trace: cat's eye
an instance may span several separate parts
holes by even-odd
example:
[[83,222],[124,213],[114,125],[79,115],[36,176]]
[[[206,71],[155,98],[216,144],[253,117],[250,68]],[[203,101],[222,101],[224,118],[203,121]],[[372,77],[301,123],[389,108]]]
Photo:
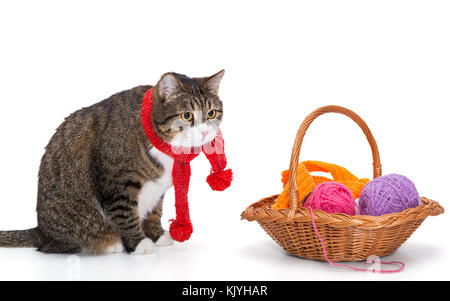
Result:
[[214,110],[212,110],[207,113],[209,114],[207,114],[209,119],[211,119],[215,118],[216,114],[216,111]]
[[193,114],[189,112],[186,112],[181,114],[181,118],[185,121],[189,122],[192,121],[193,117]]

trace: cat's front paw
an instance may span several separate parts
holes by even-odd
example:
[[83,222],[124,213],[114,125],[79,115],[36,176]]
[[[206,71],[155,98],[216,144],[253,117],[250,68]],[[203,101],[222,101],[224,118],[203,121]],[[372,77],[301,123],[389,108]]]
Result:
[[155,245],[152,241],[152,240],[148,238],[144,238],[138,245],[135,250],[136,251],[131,252],[132,255],[139,255],[150,254],[154,252],[155,250]]
[[171,234],[167,231],[164,231],[163,235],[161,235],[159,239],[155,242],[155,245],[158,247],[164,247],[168,246],[173,245],[174,242],[170,235]]

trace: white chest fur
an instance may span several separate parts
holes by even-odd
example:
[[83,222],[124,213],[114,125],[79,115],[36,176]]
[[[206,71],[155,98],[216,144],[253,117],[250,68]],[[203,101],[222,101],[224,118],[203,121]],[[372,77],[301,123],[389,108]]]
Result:
[[154,181],[149,181],[144,184],[141,189],[138,196],[138,212],[141,219],[145,218],[148,212],[152,212],[155,207],[157,206],[161,198],[168,189],[173,185],[172,176],[172,171],[174,159],[156,149],[155,147],[150,150],[150,155],[163,167],[164,171],[161,177]]

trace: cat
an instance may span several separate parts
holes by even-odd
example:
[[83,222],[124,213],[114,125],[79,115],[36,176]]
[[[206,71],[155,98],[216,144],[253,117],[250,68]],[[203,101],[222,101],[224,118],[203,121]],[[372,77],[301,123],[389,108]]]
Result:
[[[223,70],[209,77],[191,78],[181,74],[170,72],[163,75],[155,86],[139,86],[113,95],[107,99],[73,113],[60,125],[48,143],[39,168],[37,205],[37,227],[28,230],[0,231],[0,247],[34,247],[44,253],[75,253],[86,251],[96,254],[102,253],[125,252],[132,254],[151,254],[157,246],[170,246],[173,242],[168,232],[161,227],[162,204],[165,192],[172,186],[172,173],[173,159],[152,146],[143,129],[141,111],[144,94],[151,88],[153,95],[153,108],[151,116],[156,133],[165,141],[180,146],[196,146],[208,143],[214,138],[223,116],[223,106],[218,94],[220,82],[224,74]],[[215,120],[215,127],[204,121]],[[190,126],[174,126],[182,123]]]

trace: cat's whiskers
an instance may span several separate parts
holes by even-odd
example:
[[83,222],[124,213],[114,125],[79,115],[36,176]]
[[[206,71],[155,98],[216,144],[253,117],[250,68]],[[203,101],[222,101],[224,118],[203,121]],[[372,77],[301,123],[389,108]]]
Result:
[[[182,129],[170,142],[171,145],[175,147],[199,147],[209,143],[214,139],[217,133],[219,122],[216,120],[208,120],[204,122],[195,121],[193,126],[185,122],[177,120],[171,126],[172,129],[176,129],[181,127]],[[195,112],[194,116],[201,116],[201,111],[199,112]]]

